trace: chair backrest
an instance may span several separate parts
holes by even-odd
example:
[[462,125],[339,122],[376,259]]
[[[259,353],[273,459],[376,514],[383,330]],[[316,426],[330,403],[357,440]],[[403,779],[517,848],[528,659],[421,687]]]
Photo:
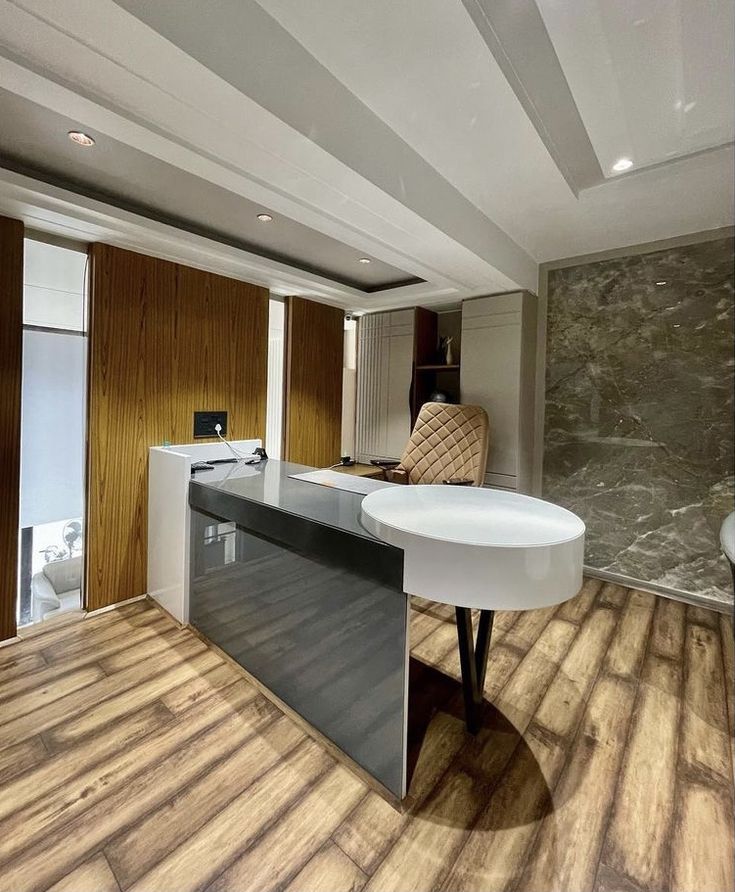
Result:
[[80,555],[70,558],[51,562],[44,565],[43,572],[57,594],[61,594],[81,587],[82,559]]
[[402,456],[400,466],[406,473],[410,484],[433,484],[456,478],[473,480],[473,486],[481,486],[484,480],[489,442],[489,423],[487,413],[480,406],[433,403],[424,404],[419,413],[410,438]]

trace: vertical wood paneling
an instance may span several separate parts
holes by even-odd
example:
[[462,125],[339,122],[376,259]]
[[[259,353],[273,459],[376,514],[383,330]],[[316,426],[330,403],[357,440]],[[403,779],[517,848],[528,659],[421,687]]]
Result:
[[91,319],[90,330],[87,579],[87,609],[96,609],[146,592],[147,537],[147,463],[149,446],[192,441],[194,410],[227,410],[230,438],[264,437],[265,424],[268,299],[266,289],[98,243],[91,247]]
[[20,221],[0,217],[0,346],[0,484],[0,640],[13,637],[16,633],[17,572],[19,525],[21,377],[22,373],[23,248],[24,227]]
[[289,300],[287,325],[288,333],[286,430],[286,460],[324,468],[339,461],[341,444],[342,388],[343,373],[344,315],[343,310],[292,296]]

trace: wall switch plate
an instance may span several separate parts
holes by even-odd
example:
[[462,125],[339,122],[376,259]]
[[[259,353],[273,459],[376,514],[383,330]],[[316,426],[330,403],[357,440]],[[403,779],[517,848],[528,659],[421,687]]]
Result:
[[194,411],[194,423],[193,438],[203,438],[218,437],[214,427],[218,424],[222,426],[220,433],[224,438],[227,434],[227,412],[218,412]]

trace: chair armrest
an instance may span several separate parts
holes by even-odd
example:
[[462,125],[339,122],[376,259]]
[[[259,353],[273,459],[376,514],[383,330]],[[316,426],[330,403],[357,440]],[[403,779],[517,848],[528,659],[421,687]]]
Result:
[[34,601],[58,605],[60,602],[58,596],[51,583],[42,571],[34,574],[31,581],[32,594]]
[[390,482],[400,484],[409,484],[408,472],[403,468],[398,466],[390,470],[386,470],[386,479]]
[[42,571],[33,575],[31,582],[32,600],[32,616],[34,621],[38,621],[42,620],[45,614],[60,607],[61,602],[51,583]]

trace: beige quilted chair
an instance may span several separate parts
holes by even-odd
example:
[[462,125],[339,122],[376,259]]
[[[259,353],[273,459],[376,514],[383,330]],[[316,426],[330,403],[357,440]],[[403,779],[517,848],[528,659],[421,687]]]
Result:
[[430,402],[423,405],[416,420],[413,431],[399,463],[387,476],[393,483],[434,484],[448,483],[481,486],[484,480],[489,442],[489,423],[487,413],[479,406]]

